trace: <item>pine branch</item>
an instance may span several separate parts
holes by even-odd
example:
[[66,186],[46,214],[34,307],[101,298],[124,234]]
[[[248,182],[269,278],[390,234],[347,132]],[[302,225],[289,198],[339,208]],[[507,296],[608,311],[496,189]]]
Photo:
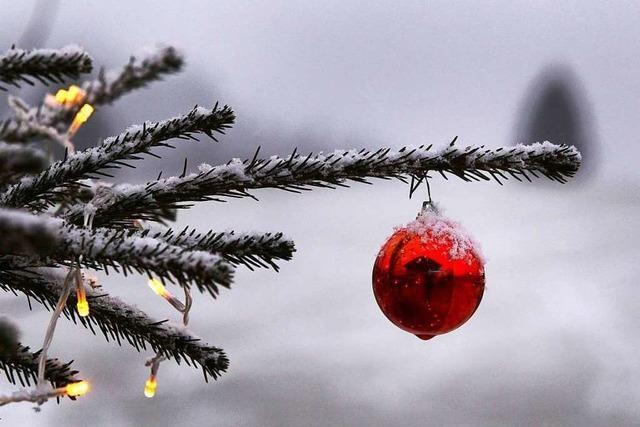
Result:
[[34,174],[39,172],[47,166],[48,162],[46,154],[41,150],[34,147],[14,144],[10,144],[0,141],[0,186],[3,186],[18,178],[27,174]]
[[290,260],[295,250],[294,241],[284,238],[282,233],[251,233],[219,232],[209,231],[205,233],[201,233],[192,228],[186,227],[178,233],[170,228],[164,229],[154,226],[150,226],[143,233],[172,245],[176,245],[189,250],[201,250],[220,254],[228,261],[234,264],[243,264],[250,269],[270,266],[278,272],[279,268],[275,262],[277,260]]
[[65,198],[62,188],[77,185],[78,180],[96,175],[112,176],[102,170],[120,168],[126,160],[140,160],[139,154],[151,154],[150,149],[163,146],[173,147],[165,141],[173,138],[194,139],[193,134],[202,132],[215,140],[214,132],[222,133],[231,126],[235,118],[231,109],[226,106],[219,108],[217,104],[213,109],[196,107],[185,115],[159,122],[133,126],[117,136],[105,139],[100,145],[74,154],[49,166],[46,170],[34,177],[26,177],[10,187],[0,196],[0,205],[11,207],[20,207],[24,206],[36,209],[41,209]]
[[[234,231],[222,232],[216,232],[212,230],[202,233],[192,228],[186,227],[179,232],[169,228],[162,228],[152,225],[145,225],[146,229],[138,234],[142,237],[147,236],[184,249],[203,251],[219,254],[233,264],[241,264],[246,266],[250,269],[264,267],[271,267],[278,272],[279,268],[275,261],[280,260],[290,261],[295,250],[294,242],[284,237],[282,233],[238,233]],[[82,222],[83,213],[78,209],[84,209],[88,206],[93,206],[94,201],[89,205],[79,204],[72,207],[68,212],[67,219],[73,220],[77,223]],[[107,218],[96,211],[93,221],[94,225],[99,226],[106,224],[112,225],[117,222],[111,218]],[[116,224],[131,227],[132,224]],[[147,217],[135,219],[151,219]]]
[[82,264],[91,268],[102,269],[107,273],[110,267],[119,273],[120,268],[125,276],[133,271],[176,282],[183,287],[193,282],[201,292],[207,292],[214,297],[220,292],[218,286],[230,287],[233,276],[233,268],[225,259],[216,254],[196,249],[192,250],[179,246],[165,243],[161,240],[142,235],[134,230],[89,229],[70,226],[64,226],[59,230],[60,244],[54,253],[49,255],[48,259],[64,264],[66,260],[72,260],[82,255]]
[[57,218],[50,218],[43,216],[36,216],[22,211],[10,209],[0,209],[0,251],[0,255],[25,255],[31,257],[46,257],[53,253],[60,240],[57,234],[62,225],[63,221]]
[[218,286],[229,287],[233,277],[233,267],[223,258],[216,254],[196,249],[191,249],[166,243],[133,230],[91,229],[67,225],[62,219],[6,209],[0,209],[0,231],[3,235],[0,246],[0,267],[9,268],[16,268],[59,263],[65,265],[81,259],[82,264],[91,268],[102,269],[108,274],[109,267],[126,275],[135,272],[142,273],[175,282],[184,287],[194,282],[201,292],[207,292],[215,297],[219,291]]
[[[95,107],[110,103],[129,92],[145,86],[154,81],[161,80],[164,76],[178,72],[182,69],[184,61],[183,56],[173,47],[161,47],[150,51],[140,59],[131,56],[130,63],[121,69],[105,72],[101,70],[97,79],[83,82],[80,87],[87,93],[83,103],[88,103]],[[39,107],[30,109],[28,113],[30,120],[26,121],[17,117],[7,119],[0,122],[0,139],[7,141],[16,142],[26,141],[43,137],[49,138],[51,134],[43,134],[42,130],[49,128],[59,133],[66,132],[72,119],[81,105],[70,108],[65,106],[45,102]]]
[[97,80],[86,82],[81,86],[87,91],[87,102],[93,105],[99,105],[110,104],[123,95],[136,89],[141,88],[154,81],[161,80],[163,76],[180,72],[184,64],[184,59],[181,53],[172,47],[162,47],[153,50],[139,59],[132,56],[128,64],[120,70],[116,70],[105,73],[102,69]]
[[[78,317],[74,309],[68,309],[75,306],[76,298],[74,294],[69,296],[64,314],[76,324],[80,324],[95,334],[98,328],[107,341],[114,341],[120,345],[125,341],[138,350],[146,350],[148,346],[155,352],[173,359],[179,364],[183,361],[188,365],[201,366],[206,380],[210,377],[217,379],[219,375],[227,370],[229,361],[223,350],[205,343],[181,326],[174,326],[166,321],[156,321],[137,308],[127,305],[117,298],[108,296],[89,289],[87,294],[92,314],[88,317]],[[54,306],[62,290],[63,275],[57,269],[39,269],[27,271],[18,271],[4,270],[0,271],[0,290],[23,293],[30,299],[42,304],[49,310]]]
[[120,193],[123,187],[127,189],[128,185],[118,186],[113,183],[99,180],[86,179],[78,181],[81,185],[78,189],[77,193],[68,198],[75,203],[60,210],[60,211],[68,222],[78,225],[83,224],[83,218],[86,208],[95,211],[94,222],[95,226],[101,226],[131,228],[136,225],[135,220],[147,220],[165,224],[176,220],[176,208],[159,206],[156,208],[149,207],[149,211],[141,212],[141,216],[137,216],[135,211],[132,215],[121,219],[114,217],[104,217],[91,206],[95,205],[101,206],[103,197],[109,199]]
[[[92,68],[92,58],[78,46],[70,45],[58,50],[44,49],[25,50],[13,48],[0,57],[0,81],[19,87],[21,83],[35,84],[30,78],[36,79],[45,85],[51,83],[60,83],[66,78],[76,78],[82,73],[89,73]],[[7,90],[1,84],[0,90]]]
[[[25,141],[33,139],[49,140],[57,143],[68,149],[73,150],[73,145],[70,141],[70,136],[68,133],[68,126],[64,129],[58,129],[42,119],[43,117],[42,110],[30,107],[25,101],[16,96],[10,95],[8,98],[8,103],[14,114],[14,118],[4,122],[8,126],[13,122],[13,131],[22,133],[22,139]],[[10,134],[11,129],[7,128]]]
[[[31,352],[29,347],[19,345],[18,349],[12,353],[0,353],[0,370],[3,370],[8,381],[15,385],[19,384],[23,387],[35,385],[37,381],[38,361],[40,352]],[[71,369],[72,362],[63,363],[56,359],[47,359],[45,373],[45,379],[49,381],[54,388],[62,387],[70,383],[78,381],[76,377],[77,371]],[[1,283],[0,287],[4,287]]]
[[[380,149],[376,151],[360,150],[339,150],[327,155],[321,154],[304,156],[295,153],[284,158],[274,156],[267,159],[258,159],[257,155],[251,160],[234,159],[224,165],[217,166],[201,165],[199,173],[153,181],[142,185],[119,185],[105,191],[100,198],[93,200],[93,207],[97,213],[96,220],[115,223],[136,219],[155,220],[156,211],[161,208],[180,208],[182,202],[218,200],[223,197],[251,197],[249,190],[264,188],[277,188],[297,193],[314,187],[325,187],[346,186],[345,181],[367,182],[367,178],[397,178],[403,181],[411,177],[422,179],[427,173],[438,172],[446,178],[445,173],[450,173],[466,181],[494,179],[500,183],[510,177],[518,180],[536,178],[540,175],[561,183],[576,173],[580,164],[580,153],[572,146],[556,145],[546,142],[509,148],[487,149],[480,147],[460,149],[452,143],[447,148],[436,151],[430,147],[404,148],[398,151]],[[78,222],[83,206],[73,206],[65,216],[73,222]]]

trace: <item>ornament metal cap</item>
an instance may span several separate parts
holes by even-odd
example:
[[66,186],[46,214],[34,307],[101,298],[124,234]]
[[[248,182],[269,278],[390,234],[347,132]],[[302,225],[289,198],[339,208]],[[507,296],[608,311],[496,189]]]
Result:
[[441,211],[439,207],[436,202],[430,201],[424,201],[422,205],[422,209],[420,211],[417,216],[417,218],[426,213],[434,214],[436,215],[440,215]]

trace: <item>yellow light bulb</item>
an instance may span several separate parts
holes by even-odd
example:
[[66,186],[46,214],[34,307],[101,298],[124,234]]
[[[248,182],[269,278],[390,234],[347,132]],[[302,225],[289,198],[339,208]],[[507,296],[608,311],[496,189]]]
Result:
[[153,278],[148,281],[148,284],[155,293],[160,296],[164,298],[167,298],[171,296],[170,292],[166,290],[166,289],[160,280],[156,279],[157,278]]
[[68,92],[66,90],[62,89],[61,89],[59,90],[58,90],[55,96],[55,99],[57,103],[62,105],[63,104],[66,102]]
[[67,384],[65,388],[65,393],[69,396],[76,397],[81,396],[85,394],[90,390],[90,386],[88,382],[83,380],[83,381],[76,382]]
[[75,85],[71,85],[68,90],[67,92],[66,103],[74,105],[75,104],[79,104],[84,96],[84,91],[82,91],[82,89]]
[[155,396],[155,394],[157,386],[157,381],[155,376],[151,375],[147,380],[145,383],[144,394],[147,398],[151,398]]
[[78,313],[81,317],[87,317],[89,314],[89,305],[87,301],[83,301],[78,301],[77,305],[77,309]]
[[72,134],[76,133],[80,126],[86,122],[90,117],[94,111],[94,108],[89,104],[84,104],[77,113],[73,120],[68,133]]
[[77,304],[76,305],[78,314],[82,317],[85,317],[89,315],[89,305],[86,296],[85,290],[83,284],[76,289]]

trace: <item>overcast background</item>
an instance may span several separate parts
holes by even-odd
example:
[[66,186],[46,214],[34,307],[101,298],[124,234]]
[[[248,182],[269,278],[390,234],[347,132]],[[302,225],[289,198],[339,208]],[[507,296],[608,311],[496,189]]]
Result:
[[[508,145],[539,137],[540,127],[560,125],[561,142],[577,144],[588,156],[580,178],[569,184],[468,183],[433,179],[433,197],[481,243],[486,260],[487,289],[479,310],[463,328],[426,342],[393,327],[380,312],[371,293],[371,268],[378,249],[395,226],[413,219],[422,200],[408,200],[406,186],[394,181],[297,195],[261,190],[260,201],[242,200],[224,204],[206,203],[180,215],[177,226],[222,229],[284,231],[297,242],[298,253],[280,272],[239,270],[234,288],[213,301],[201,295],[196,300],[190,329],[228,352],[232,367],[218,382],[205,384],[199,370],[162,363],[157,398],[145,399],[141,392],[149,370],[143,366],[146,355],[104,341],[84,329],[62,321],[50,353],[74,364],[94,385],[92,393],[75,403],[47,404],[38,415],[25,403],[2,408],[0,424],[39,426],[94,426],[195,425],[227,426],[338,425],[475,426],[528,425],[623,426],[640,424],[640,302],[637,285],[640,230],[639,151],[640,73],[640,8],[635,2],[539,1],[384,2],[344,1],[314,2],[229,2],[181,1],[41,2],[34,16],[34,1],[1,2],[0,42],[5,49],[15,42],[52,47],[78,42],[92,52],[96,63],[111,67],[126,63],[130,54],[157,42],[176,43],[188,57],[186,71],[124,98],[112,107],[101,109],[77,138],[85,146],[132,123],[165,118],[218,100],[234,107],[239,122],[220,145],[188,142],[124,178],[138,182],[154,177],[159,169],[178,174],[185,156],[192,165],[248,156],[260,144],[267,154],[338,148],[444,144],[457,134],[462,144]],[[4,295],[0,297],[0,312],[20,321],[25,345],[39,346],[49,317],[39,306],[29,313],[25,298]],[[168,305],[152,297],[142,277],[123,279],[112,276],[102,281],[105,288],[159,317],[178,318]],[[35,104],[43,92],[27,91],[25,96]],[[22,36],[31,18],[39,31]],[[2,382],[1,393],[16,389]]]

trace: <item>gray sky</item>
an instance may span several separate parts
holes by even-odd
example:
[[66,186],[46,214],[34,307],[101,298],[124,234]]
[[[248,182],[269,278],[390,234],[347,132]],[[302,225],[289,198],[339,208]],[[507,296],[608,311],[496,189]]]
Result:
[[[58,333],[52,353],[75,362],[96,388],[78,404],[46,405],[38,416],[26,405],[14,405],[0,415],[7,425],[23,422],[36,426],[69,424],[79,416],[90,417],[94,425],[274,425],[471,425],[632,425],[640,423],[639,300],[637,296],[639,220],[638,169],[629,159],[639,155],[636,113],[640,111],[637,6],[632,2],[370,2],[152,2],[62,2],[47,47],[76,42],[91,50],[98,64],[120,65],[130,53],[157,42],[175,43],[187,53],[187,72],[129,96],[97,117],[110,134],[129,124],[179,114],[197,103],[207,105],[219,100],[235,107],[239,123],[219,147],[203,142],[187,151],[167,152],[164,162],[151,161],[131,179],[148,179],[161,167],[178,172],[185,155],[194,163],[248,155],[260,144],[270,153],[355,146],[370,147],[428,143],[443,144],[458,134],[462,144],[510,145],[531,83],[548,64],[561,62],[572,69],[584,90],[585,110],[593,119],[591,126],[601,154],[598,173],[584,185],[468,183],[433,180],[434,197],[481,242],[487,262],[487,291],[479,310],[463,328],[425,343],[391,325],[378,310],[371,292],[371,269],[377,250],[395,226],[414,218],[421,200],[408,200],[405,186],[387,182],[332,191],[322,190],[299,196],[273,191],[259,192],[260,203],[248,200],[203,205],[179,216],[178,227],[190,223],[201,228],[284,231],[296,240],[299,253],[278,273],[240,271],[234,287],[213,303],[204,295],[196,300],[192,330],[229,353],[232,369],[217,383],[204,385],[201,374],[185,366],[161,365],[158,397],[147,401],[142,395],[147,355],[108,344],[82,329],[65,324]],[[0,296],[0,311],[20,320],[26,342],[38,347],[48,317],[39,307],[28,313],[26,303],[12,296]],[[108,278],[104,287],[157,315],[174,316],[169,309],[150,297],[142,278]],[[17,39],[30,15],[31,2],[4,4],[0,34],[6,47]]]

